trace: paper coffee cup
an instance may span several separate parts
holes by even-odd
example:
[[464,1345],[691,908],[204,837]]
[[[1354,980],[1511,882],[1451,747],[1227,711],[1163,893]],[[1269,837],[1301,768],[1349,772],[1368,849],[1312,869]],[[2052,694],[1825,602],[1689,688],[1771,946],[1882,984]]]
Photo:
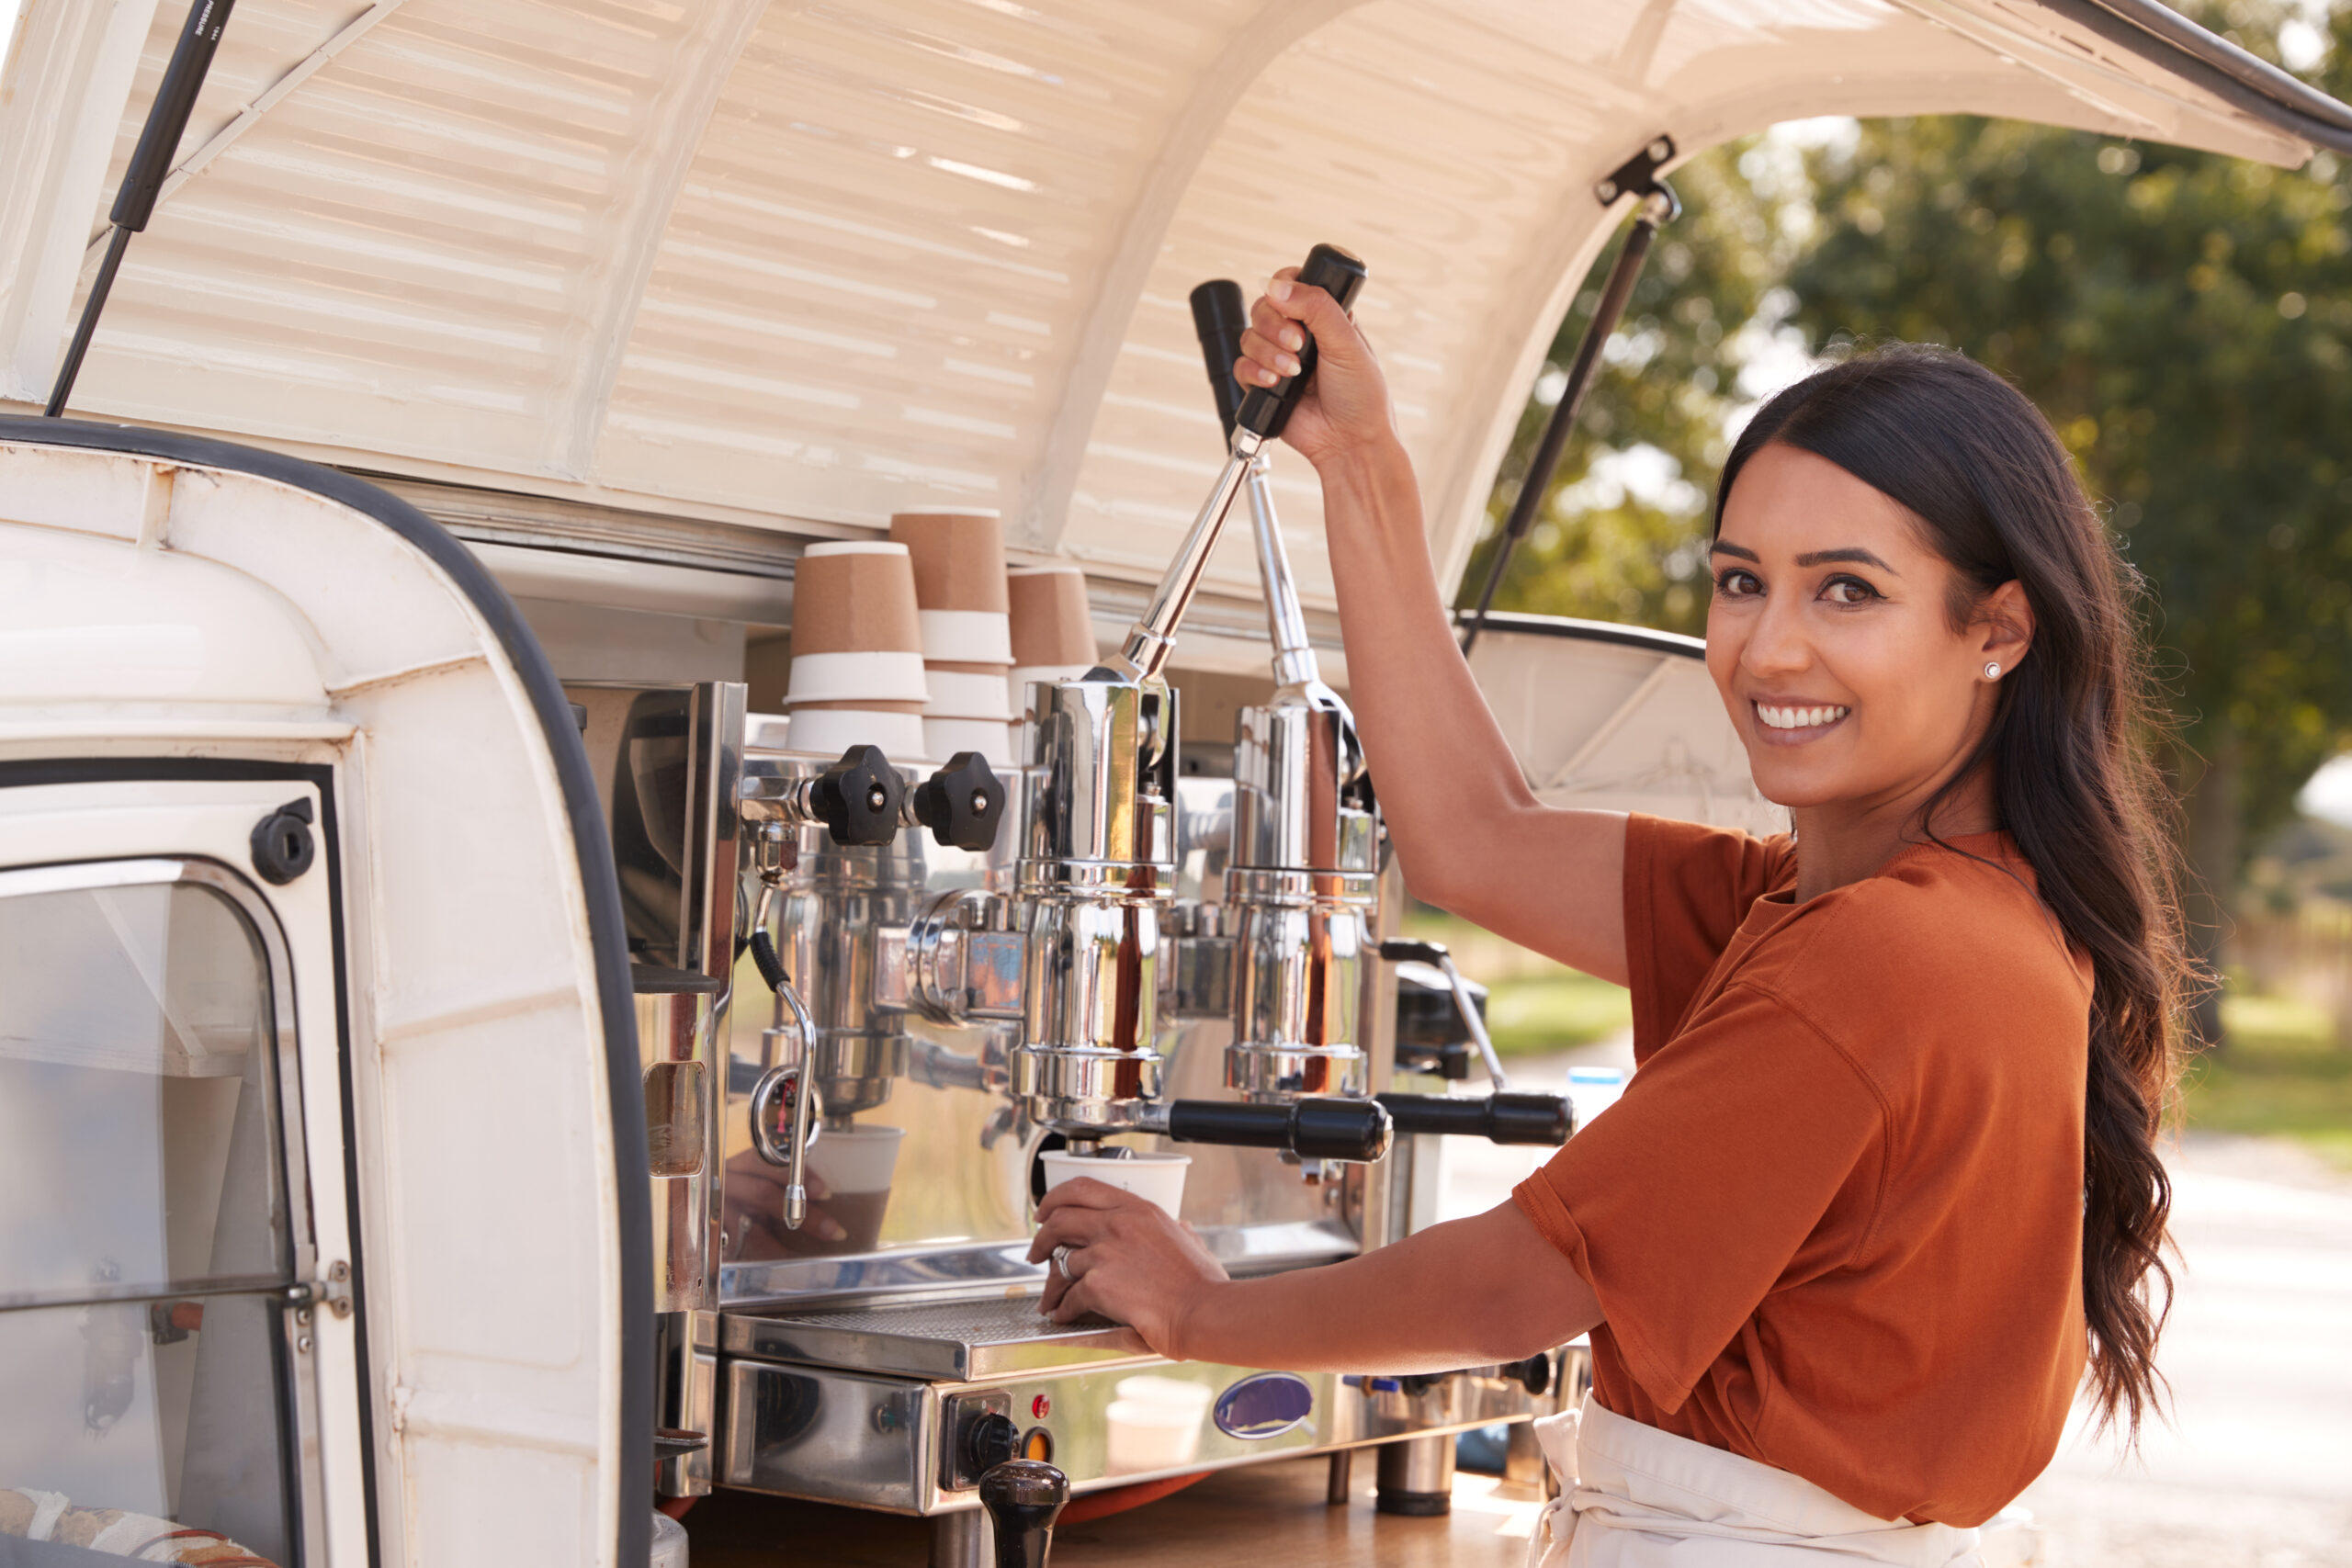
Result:
[[833,1194],[886,1191],[891,1187],[899,1151],[906,1131],[901,1127],[859,1123],[844,1128],[826,1128],[809,1146],[805,1156],[805,1165]]
[[889,525],[889,538],[910,550],[919,606],[925,611],[1005,614],[1008,607],[1003,526],[998,512],[987,509],[944,509],[904,512],[894,514]]
[[1185,1178],[1192,1156],[1160,1153],[1136,1153],[1124,1159],[1074,1155],[1063,1149],[1041,1153],[1047,1190],[1079,1177],[1087,1177],[1148,1199],[1172,1217],[1179,1217]]
[[813,702],[876,701],[924,703],[931,696],[929,682],[920,651],[874,650],[823,652],[797,650],[787,675],[786,706]]
[[841,1229],[841,1235],[820,1238],[806,1227],[798,1241],[811,1255],[829,1256],[867,1252],[876,1247],[888,1208],[897,1158],[905,1130],[895,1126],[855,1124],[847,1128],[827,1129],[809,1145],[806,1156],[806,1170],[821,1185],[825,1196],[812,1201],[811,1213],[831,1218]]
[[941,670],[934,667],[925,671],[929,695],[923,710],[930,716],[1008,722],[1014,716],[1006,679],[1001,669],[983,675]]
[[1076,566],[1056,565],[1015,569],[1007,575],[1012,663],[1018,667],[1076,665],[1091,669],[1098,658],[1083,571]]
[[794,664],[809,656],[862,652],[890,652],[921,656],[922,638],[910,558],[904,545],[880,541],[820,543],[808,547],[796,566],[792,628]]
[[837,757],[854,745],[872,745],[880,748],[892,761],[912,761],[927,756],[923,729],[924,721],[919,713],[828,708],[797,708],[791,716],[788,737],[792,750]]
[[926,717],[922,720],[924,735],[923,758],[942,763],[961,751],[978,752],[992,767],[1008,768],[1013,764],[1015,727],[1009,722],[952,718]]
[[1004,612],[922,608],[919,615],[924,655],[930,662],[959,662],[1002,668],[1012,664],[1009,617]]

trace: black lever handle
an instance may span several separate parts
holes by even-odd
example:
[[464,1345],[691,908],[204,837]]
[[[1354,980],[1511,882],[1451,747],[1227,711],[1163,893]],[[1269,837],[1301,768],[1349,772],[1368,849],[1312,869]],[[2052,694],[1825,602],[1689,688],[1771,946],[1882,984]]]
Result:
[[1218,1100],[1174,1100],[1169,1106],[1168,1136],[1180,1142],[1286,1149],[1302,1157],[1371,1163],[1385,1157],[1394,1138],[1390,1114],[1376,1100],[1311,1096],[1285,1103],[1261,1104]]
[[975,851],[992,849],[1003,814],[1006,788],[979,752],[958,752],[911,793],[915,819],[929,829],[940,844]]
[[808,799],[836,843],[843,845],[878,845],[891,843],[899,829],[905,783],[878,746],[853,745],[814,782]]
[[1219,279],[1199,285],[1190,295],[1191,308],[1216,405],[1227,439],[1230,441],[1243,398],[1243,390],[1232,368],[1240,355],[1240,338],[1250,321],[1241,286],[1232,280]]
[[1388,1111],[1396,1133],[1483,1137],[1495,1144],[1559,1146],[1567,1141],[1575,1128],[1573,1110],[1566,1096],[1540,1093],[1499,1092],[1478,1098],[1385,1093],[1375,1098]]
[[1054,1523],[1069,1498],[1069,1486],[1066,1475],[1057,1467],[1040,1461],[1012,1459],[994,1465],[979,1477],[978,1491],[993,1528],[997,1568],[1046,1568]]
[[[1271,389],[1252,388],[1245,394],[1236,422],[1268,441],[1278,436],[1316,369],[1318,350],[1311,333],[1306,333],[1304,347],[1297,353],[1301,372]],[[1344,310],[1349,308],[1369,275],[1364,264],[1348,252],[1329,244],[1316,244],[1295,280],[1301,285],[1323,288]]]

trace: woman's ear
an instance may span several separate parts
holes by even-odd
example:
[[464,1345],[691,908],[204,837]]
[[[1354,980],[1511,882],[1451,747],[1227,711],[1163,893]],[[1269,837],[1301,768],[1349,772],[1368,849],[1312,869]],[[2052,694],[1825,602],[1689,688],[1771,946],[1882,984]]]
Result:
[[1994,590],[1980,603],[1968,631],[1976,647],[1975,656],[1984,662],[1997,663],[2005,674],[2022,663],[2030,648],[2034,630],[2034,615],[2020,582],[2012,579]]

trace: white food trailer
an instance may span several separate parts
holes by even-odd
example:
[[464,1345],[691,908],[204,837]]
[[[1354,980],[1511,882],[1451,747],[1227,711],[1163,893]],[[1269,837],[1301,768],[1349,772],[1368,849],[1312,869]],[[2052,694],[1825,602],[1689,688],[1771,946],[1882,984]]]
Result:
[[[896,1034],[853,1105],[950,1148],[922,1172],[959,1201],[899,1209],[869,1258],[752,1259],[707,1185],[753,1143],[748,1111],[796,1025],[743,955],[757,825],[775,821],[809,864],[834,850],[788,803],[825,763],[772,743],[799,553],[925,506],[997,511],[1016,560],[1079,563],[1105,649],[1143,612],[1222,455],[1184,300],[1203,278],[1261,276],[1332,239],[1371,264],[1358,313],[1381,350],[1421,477],[1442,580],[1462,575],[1501,454],[1573,290],[1639,194],[1606,183],[1787,118],[1962,111],[2025,118],[2288,164],[2352,142],[2352,113],[2145,0],[1206,0],[543,5],[539,0],[242,0],[142,231],[129,245],[64,420],[39,419],[110,240],[107,211],[187,18],[169,0],[26,0],[0,85],[0,1565],[146,1561],[413,1565],[647,1563],[653,1501],[732,1484],[925,1514],[971,1516],[975,1495],[954,1453],[993,1393],[967,1327],[938,1369],[888,1333],[820,1354],[820,1319],[1035,1292],[1020,1195],[1046,1115],[1018,1091],[1021,1037],[928,1013]],[[1768,825],[1687,640],[1502,617],[1475,665],[1545,797]],[[1194,1179],[1231,1201],[1230,1257],[1272,1268],[1344,1255],[1426,1221],[1431,1152],[1329,1169],[1317,1185],[1259,1149]],[[1313,1413],[1229,1419],[1224,1393],[1281,1372],[1210,1369],[1218,1413],[1185,1468],[1456,1430],[1510,1393],[1494,1368],[1429,1393],[1442,1413],[1396,1416],[1419,1391],[1293,1378]],[[1166,671],[1186,703],[1170,741],[1216,749],[1276,693],[1257,563],[1238,539],[1212,555]],[[1066,1425],[1032,1427],[1080,1489],[1119,1483],[1081,1419],[1149,1358],[1106,1337],[987,1363],[1071,1391]],[[1272,470],[1307,630],[1332,684],[1347,684],[1312,474],[1277,455]],[[1149,797],[1174,813],[1175,909],[1213,905],[1235,787],[1212,768]],[[939,848],[913,825],[859,866],[924,852],[931,889],[978,897],[1012,874],[1012,849]],[[838,1389],[854,1373],[894,1393],[872,1473],[836,1474]],[[1216,1096],[1217,1008],[1169,1004],[1171,1092]],[[1394,1085],[1395,966],[1366,962],[1365,1093]],[[616,783],[655,733],[670,741],[625,810]],[[1216,921],[1168,926],[1213,953]],[[683,1018],[675,1060],[647,1042]],[[944,759],[896,758],[911,785]]]

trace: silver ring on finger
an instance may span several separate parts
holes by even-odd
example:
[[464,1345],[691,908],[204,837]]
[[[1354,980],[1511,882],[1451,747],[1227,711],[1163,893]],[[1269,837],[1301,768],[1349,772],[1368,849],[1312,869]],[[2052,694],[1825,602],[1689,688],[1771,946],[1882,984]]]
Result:
[[1068,1283],[1076,1283],[1075,1277],[1069,1269],[1069,1259],[1074,1248],[1066,1243],[1053,1247],[1051,1255],[1052,1269]]

